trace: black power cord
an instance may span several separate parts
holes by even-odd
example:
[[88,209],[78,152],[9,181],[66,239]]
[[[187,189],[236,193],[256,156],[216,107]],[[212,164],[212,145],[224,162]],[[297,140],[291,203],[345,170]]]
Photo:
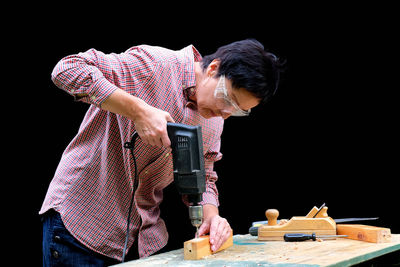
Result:
[[132,196],[128,212],[127,222],[126,235],[125,242],[123,250],[122,258],[122,262],[126,261],[125,260],[126,253],[129,237],[130,219],[134,198],[135,190],[137,189],[138,183],[137,170],[136,159],[134,155],[134,147],[137,136],[138,138],[138,134],[139,133],[135,132],[133,134],[130,142],[125,142],[124,144],[124,148],[126,148],[130,150],[133,159],[134,167],[134,184],[132,192]]

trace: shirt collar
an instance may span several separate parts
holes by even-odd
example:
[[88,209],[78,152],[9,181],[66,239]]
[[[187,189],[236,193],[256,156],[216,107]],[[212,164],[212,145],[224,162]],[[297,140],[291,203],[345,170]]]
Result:
[[183,54],[184,61],[183,62],[183,66],[184,74],[182,82],[182,89],[186,89],[188,88],[195,87],[196,83],[195,75],[194,62],[198,62],[202,59],[201,55],[198,51],[193,45],[189,45],[181,50]]
[[195,90],[196,82],[195,75],[194,62],[201,61],[202,58],[200,53],[198,51],[193,45],[190,45],[181,50],[184,57],[184,61],[183,65],[184,75],[182,82],[182,88],[187,101],[188,101],[186,105],[188,107],[195,110],[197,109],[197,104],[188,98],[196,93],[196,88]]

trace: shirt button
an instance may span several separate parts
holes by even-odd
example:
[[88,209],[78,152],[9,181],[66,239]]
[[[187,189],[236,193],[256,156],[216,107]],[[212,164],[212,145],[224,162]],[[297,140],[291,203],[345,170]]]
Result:
[[169,153],[168,153],[164,156],[167,157],[169,156]]
[[91,98],[94,102],[96,100],[96,96],[91,96]]
[[54,237],[54,241],[58,242],[61,241],[61,237],[57,235],[55,236]]
[[52,252],[52,256],[56,259],[59,258],[59,252],[55,250]]
[[146,169],[145,174],[148,174],[148,171]]
[[76,91],[73,89],[71,89],[71,93],[74,93]]

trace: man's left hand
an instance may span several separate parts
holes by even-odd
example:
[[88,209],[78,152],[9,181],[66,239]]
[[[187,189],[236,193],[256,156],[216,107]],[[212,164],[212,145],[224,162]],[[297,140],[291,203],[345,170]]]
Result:
[[204,213],[204,221],[199,230],[199,236],[209,233],[210,238],[211,250],[214,252],[219,249],[222,244],[230,237],[232,230],[228,222],[225,218],[221,217],[217,214],[212,215],[207,217]]

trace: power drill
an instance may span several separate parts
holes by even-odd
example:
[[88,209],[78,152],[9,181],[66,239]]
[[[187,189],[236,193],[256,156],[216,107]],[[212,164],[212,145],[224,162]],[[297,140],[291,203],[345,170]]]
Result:
[[180,194],[187,196],[189,204],[189,217],[193,226],[196,227],[196,237],[198,237],[198,230],[203,220],[203,207],[199,204],[202,200],[202,195],[205,190],[205,172],[201,126],[193,126],[175,123],[167,123],[167,129],[171,144],[173,159],[173,165],[174,181]]
[[[171,145],[173,157],[173,167],[174,179],[179,193],[183,195],[187,195],[189,203],[189,215],[192,225],[196,227],[196,237],[198,237],[198,229],[203,220],[203,207],[199,204],[202,200],[202,195],[205,190],[205,174],[203,148],[201,126],[193,126],[175,123],[167,123],[167,129],[169,137],[171,141]],[[130,149],[135,166],[135,181],[133,189],[131,201],[127,218],[127,228],[125,242],[122,257],[122,262],[124,262],[129,238],[129,234],[130,216],[134,199],[135,190],[138,186],[136,159],[133,151],[138,134],[135,131],[130,141],[124,143],[124,148]]]

